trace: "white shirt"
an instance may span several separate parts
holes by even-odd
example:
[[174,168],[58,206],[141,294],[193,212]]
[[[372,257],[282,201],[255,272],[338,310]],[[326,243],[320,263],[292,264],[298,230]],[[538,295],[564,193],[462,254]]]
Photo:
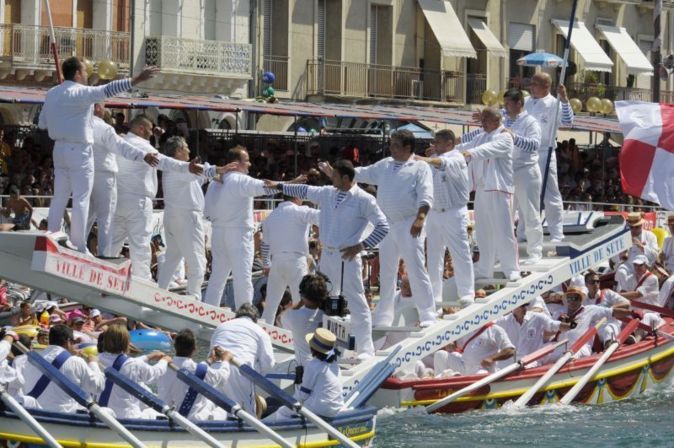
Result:
[[94,116],[93,120],[94,144],[93,142],[94,167],[96,172],[105,172],[116,173],[119,171],[116,157],[117,154],[129,160],[143,162],[145,152],[129,144],[121,137],[117,135],[113,127],[109,125],[99,117]]
[[531,312],[526,312],[521,325],[512,313],[497,319],[494,323],[505,330],[511,342],[515,345],[516,355],[518,359],[536,351],[545,345],[545,333],[555,332],[559,331],[561,322],[552,319],[543,313]]
[[0,361],[5,359],[7,357],[11,350],[11,343],[3,339],[4,340],[0,340]]
[[210,349],[218,346],[231,352],[235,358],[242,364],[248,364],[256,370],[263,373],[270,370],[275,363],[270,336],[258,325],[248,318],[242,317],[230,320],[219,325],[214,331],[211,338]]
[[199,212],[203,212],[204,208],[204,195],[201,186],[215,175],[215,167],[204,163],[204,175],[200,176],[189,172],[167,172],[162,174],[162,182],[165,212],[195,211]]
[[515,348],[504,329],[497,325],[492,325],[476,337],[470,340],[474,332],[462,337],[457,340],[457,346],[463,350],[462,358],[464,362],[465,374],[470,375],[482,369],[481,362],[486,358],[508,348]]
[[657,242],[657,238],[653,232],[643,229],[639,237],[640,242],[644,245],[643,250],[637,246],[632,245],[628,251],[628,262],[631,264],[635,257],[642,254],[647,257],[649,265],[652,265],[657,259],[659,252],[659,247]]
[[341,410],[343,406],[341,373],[337,362],[329,363],[313,358],[304,367],[303,379],[302,383],[295,394],[295,398],[302,402],[307,408],[320,416],[329,417],[334,417]]
[[504,126],[512,130],[516,135],[514,139],[513,162],[513,170],[530,166],[537,166],[539,157],[538,153],[541,141],[541,129],[537,120],[525,111],[522,111],[514,120],[507,114],[504,119]]
[[[540,152],[547,153],[552,144],[549,138],[554,118],[554,110],[557,100],[553,95],[549,94],[545,97],[537,99],[532,96],[528,97],[524,105],[525,111],[538,120],[541,129],[542,141],[541,139]],[[560,111],[558,115],[558,123],[570,127],[573,123],[573,112],[569,104],[560,102]],[[555,149],[557,145],[551,147]]]
[[438,156],[442,163],[440,168],[432,167],[433,185],[433,205],[432,209],[436,211],[443,211],[447,209],[464,206],[468,203],[470,187],[467,164],[464,157],[459,151],[452,150]]
[[[564,332],[560,337],[563,339],[568,339],[567,346],[570,347],[591,327],[604,317],[610,320],[613,312],[611,308],[594,305],[583,306],[583,307],[573,318],[577,325],[576,328]],[[553,317],[558,319],[560,315],[567,312],[567,308],[563,308],[556,313],[553,313]],[[591,347],[593,343],[593,339],[590,339],[586,344],[591,354]]]
[[610,289],[603,289],[593,296],[588,294],[587,298],[583,301],[583,305],[596,305],[611,308],[617,305],[629,305],[629,300],[624,297],[616,292]]
[[650,304],[654,305],[658,305],[659,287],[659,283],[657,277],[653,274],[647,271],[641,278],[637,279],[637,284],[636,291],[641,294],[639,301]]
[[[101,392],[105,383],[104,375],[95,361],[88,363],[83,359],[77,356],[70,356],[63,364],[59,370],[70,380],[86,392],[97,394]],[[67,413],[74,413],[79,407],[76,401],[53,382],[50,382],[38,400],[41,409]],[[23,373],[24,381],[24,390],[26,394],[32,391],[36,383],[42,375],[41,371],[30,363],[26,363]],[[50,345],[39,353],[50,364],[65,348],[58,346]]]
[[[149,390],[148,386],[156,383],[167,371],[167,362],[162,360],[153,365],[148,364],[146,356],[133,358],[129,357],[119,371],[123,375],[132,381]],[[107,406],[113,410],[118,418],[144,418],[143,411],[145,407],[140,401],[117,386],[113,385]],[[111,368],[119,354],[105,353],[101,353],[99,356],[100,363],[106,368]]]
[[512,137],[507,133],[503,133],[504,127],[502,126],[489,133],[482,132],[470,142],[458,145],[457,149],[470,154],[469,169],[472,179],[473,189],[479,189],[485,191],[500,191],[513,194],[514,188],[512,159],[514,146]]
[[94,144],[93,119],[93,104],[102,101],[107,98],[117,95],[131,88],[131,79],[124,79],[111,82],[102,86],[88,86],[71,81],[66,81],[50,89],[45,96],[45,101],[40,114],[38,128],[47,129],[51,140],[85,144]]
[[310,348],[305,338],[307,334],[313,333],[322,323],[324,312],[319,309],[311,309],[304,307],[297,309],[292,309],[287,311],[281,315],[281,326],[291,331],[293,336],[293,343],[295,351],[295,357],[299,365],[305,365],[313,358],[311,354]]
[[669,273],[674,273],[674,237],[670,235],[665,238],[662,248],[662,252],[664,256],[664,261],[665,267]]
[[[179,379],[175,371],[170,368],[164,375],[160,377],[157,383],[158,396],[169,405],[174,407],[179,410],[188,392],[189,385]],[[203,380],[210,385],[219,390],[222,390],[229,376],[230,368],[228,362],[217,362],[208,367],[206,374]],[[218,407],[212,402],[202,395],[198,394],[189,413],[188,418],[192,420],[210,420]],[[194,374],[198,364],[190,358],[175,356],[172,362],[179,368],[184,368]],[[226,412],[220,413],[220,415],[225,416]]]
[[15,378],[7,384],[7,390],[11,396],[18,399],[25,394],[25,381],[24,374],[26,366],[28,363],[28,357],[24,354],[15,357],[13,361],[12,366],[15,372]]
[[431,171],[427,163],[411,159],[404,162],[398,162],[389,157],[369,166],[356,168],[355,182],[377,185],[377,203],[390,223],[398,222],[416,215],[420,207],[424,205],[433,206],[433,180]]
[[131,161],[123,158],[118,160],[119,169],[117,186],[118,192],[133,195],[144,196],[152,199],[156,197],[158,186],[157,170],[170,171],[185,173],[189,172],[189,163],[176,160],[158,153],[154,147],[146,140],[130,132],[124,137],[127,142],[145,153],[157,153],[159,160],[157,167],[152,167],[143,161]]
[[263,243],[269,245],[269,252],[272,258],[283,253],[289,253],[304,256],[308,255],[308,238],[311,225],[318,225],[320,214],[318,210],[305,206],[299,206],[289,201],[284,201],[277,206],[262,223],[263,237]]
[[657,301],[657,305],[663,307],[667,307],[668,305],[671,310],[673,303],[668,303],[668,301],[672,295],[674,291],[674,275],[672,275],[663,283],[658,296]]
[[221,182],[211,182],[208,187],[205,200],[206,204],[204,212],[207,219],[212,222],[213,226],[250,229],[254,229],[253,204],[253,197],[266,195],[271,193],[265,188],[264,181],[255,179],[248,175],[240,172],[232,171],[224,174]]

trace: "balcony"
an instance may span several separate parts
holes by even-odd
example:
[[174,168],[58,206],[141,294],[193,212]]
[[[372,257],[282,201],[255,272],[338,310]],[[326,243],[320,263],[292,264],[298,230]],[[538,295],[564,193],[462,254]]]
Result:
[[147,64],[159,66],[164,74],[193,75],[201,75],[219,78],[227,78],[248,79],[252,78],[252,46],[248,44],[206,40],[186,39],[166,36],[145,38],[145,59]]
[[380,98],[452,102],[464,103],[464,77],[457,72],[428,70],[418,68],[389,66],[333,61],[307,60],[307,95],[330,95],[363,98]]
[[265,56],[263,60],[263,72],[272,72],[275,76],[275,81],[272,85],[276,91],[288,91],[289,81],[288,76],[289,58],[286,56]]
[[[55,36],[61,60],[74,55],[85,58],[95,62],[105,59],[109,59],[116,62],[121,72],[128,71],[130,59],[129,44],[130,38],[129,33],[123,32],[91,30],[92,29],[54,27]],[[9,65],[13,68],[43,70],[48,71],[54,69],[54,60],[50,45],[49,31],[48,27],[14,24],[0,24],[0,46],[2,50],[0,60],[5,66]]]

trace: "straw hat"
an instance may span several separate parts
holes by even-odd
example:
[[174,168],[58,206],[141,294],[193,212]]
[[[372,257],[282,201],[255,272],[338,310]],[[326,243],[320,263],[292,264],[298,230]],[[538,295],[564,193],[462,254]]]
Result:
[[635,213],[629,213],[628,217],[627,217],[626,221],[629,227],[635,227],[643,225],[644,221],[641,213],[637,212],[633,212]]
[[320,353],[326,354],[332,350],[333,350],[336,342],[336,336],[330,331],[326,329],[322,328],[317,328],[315,332],[306,335],[306,340],[310,347]]
[[565,294],[566,296],[575,294],[581,297],[581,300],[584,300],[587,296],[587,294],[584,288],[575,287],[571,287],[566,290]]

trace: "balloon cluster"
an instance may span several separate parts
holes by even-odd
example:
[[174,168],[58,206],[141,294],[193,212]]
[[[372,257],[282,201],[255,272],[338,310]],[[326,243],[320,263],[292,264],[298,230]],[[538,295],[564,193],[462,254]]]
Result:
[[261,97],[258,97],[257,100],[261,102],[264,101],[272,103],[276,101],[275,94],[275,90],[272,85],[275,80],[275,76],[273,72],[267,71],[262,74],[261,81],[267,86],[263,88]]
[[107,59],[105,59],[98,62],[97,67],[98,74],[101,79],[105,80],[109,80],[113,79],[117,76],[118,68],[116,63]]
[[594,113],[600,113],[606,115],[612,114],[614,110],[613,102],[609,99],[600,99],[594,96],[589,98],[586,102],[586,108],[589,112]]

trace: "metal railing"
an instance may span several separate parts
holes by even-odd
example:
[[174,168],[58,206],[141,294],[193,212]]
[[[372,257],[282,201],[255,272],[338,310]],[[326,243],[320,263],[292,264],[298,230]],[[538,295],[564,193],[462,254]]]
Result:
[[199,74],[209,74],[221,77],[234,77],[248,79],[252,77],[252,44],[205,40],[189,39],[165,36],[145,38],[145,55],[147,64],[159,66],[164,71],[181,72]]
[[392,98],[460,102],[464,101],[463,76],[457,72],[432,70],[410,67],[402,67],[357,63],[336,61],[307,60],[307,94],[335,95],[357,97]]
[[288,69],[289,67],[289,57],[285,56],[276,56],[272,55],[270,56],[265,56],[263,62],[263,70],[271,72],[275,75],[275,81],[273,84],[273,88],[278,91],[288,91],[289,87]]
[[482,104],[482,96],[484,92],[487,88],[487,74],[468,74],[466,77],[466,104]]
[[[106,31],[78,28],[55,27],[55,36],[60,59],[64,59],[74,55],[85,58],[95,62],[105,59],[109,59],[118,64],[121,69],[128,69],[130,61],[130,34],[126,32]],[[15,24],[0,24],[0,34],[2,53],[0,57],[3,61],[8,61],[15,65],[39,68],[52,65],[54,61],[50,46],[49,27]]]

